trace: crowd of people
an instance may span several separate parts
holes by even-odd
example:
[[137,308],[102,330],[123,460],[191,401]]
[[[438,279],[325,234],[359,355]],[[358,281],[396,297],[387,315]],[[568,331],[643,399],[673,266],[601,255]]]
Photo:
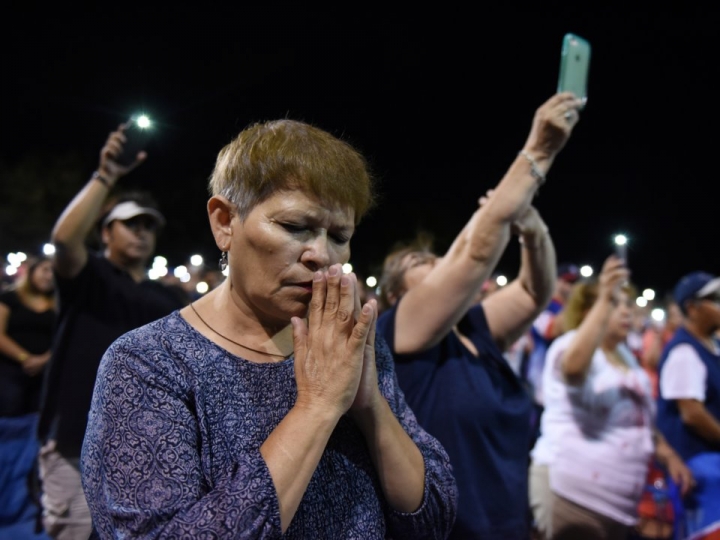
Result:
[[[112,131],[101,151],[97,169],[59,217],[52,232],[54,256],[28,260],[20,277],[0,295],[0,538],[372,538],[533,539],[714,538],[720,525],[720,278],[696,270],[678,280],[662,328],[638,311],[628,268],[620,257],[608,257],[597,280],[583,279],[574,264],[561,264],[535,198],[579,122],[583,103],[570,93],[554,94],[536,110],[525,144],[497,184],[487,190],[448,250],[439,254],[422,242],[407,242],[386,255],[378,295],[368,294],[354,273],[343,273],[353,234],[375,201],[373,175],[364,156],[348,143],[315,126],[286,118],[247,126],[219,152],[209,183],[208,220],[224,275],[203,295],[190,294],[176,283],[149,280],[146,271],[166,220],[150,193],[122,190],[122,179],[147,159],[144,151],[122,160],[126,125]],[[490,286],[498,263],[515,238],[521,255],[517,278],[501,288]],[[94,232],[102,248],[90,249],[88,239]]]

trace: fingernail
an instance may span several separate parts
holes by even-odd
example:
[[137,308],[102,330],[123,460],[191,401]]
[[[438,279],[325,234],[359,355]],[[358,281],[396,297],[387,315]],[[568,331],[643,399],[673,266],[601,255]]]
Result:
[[322,280],[322,277],[323,275],[321,271],[318,271],[314,273],[313,277],[313,281],[318,282]]
[[344,286],[348,286],[350,281],[349,277],[347,275],[343,275],[341,279],[341,285]]
[[329,268],[328,273],[329,276],[336,276],[338,273],[338,266],[334,265]]
[[362,309],[362,312],[365,314],[370,314],[371,312],[371,307],[367,304],[365,304]]

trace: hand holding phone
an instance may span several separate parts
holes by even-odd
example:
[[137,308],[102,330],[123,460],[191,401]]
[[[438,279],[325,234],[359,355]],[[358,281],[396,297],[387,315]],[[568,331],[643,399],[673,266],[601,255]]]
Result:
[[[119,164],[127,167],[135,163],[138,153],[146,149],[150,139],[151,131],[149,121],[146,117],[141,117],[137,119],[133,117],[126,123],[123,131],[126,141],[123,145],[123,152],[114,160]],[[140,120],[144,118],[145,122]]]
[[618,258],[622,260],[625,267],[628,267],[627,251],[627,246],[628,240],[626,236],[621,234],[619,234],[614,237],[615,254]]
[[584,108],[587,98],[587,85],[591,53],[591,48],[590,43],[585,39],[572,33],[568,33],[564,36],[562,46],[558,85],[558,93],[567,92],[571,92],[582,101],[581,109]]

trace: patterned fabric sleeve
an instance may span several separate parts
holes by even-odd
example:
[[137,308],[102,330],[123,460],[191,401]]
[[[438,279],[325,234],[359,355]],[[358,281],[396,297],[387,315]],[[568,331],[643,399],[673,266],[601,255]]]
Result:
[[108,350],[99,369],[82,456],[83,484],[95,527],[102,538],[164,539],[189,538],[281,538],[279,505],[269,472],[259,452],[238,455],[222,481],[212,483],[203,472],[209,453],[201,435],[204,427],[195,410],[188,370],[172,360],[161,343],[143,343],[135,332],[118,339]]
[[406,402],[396,377],[391,352],[385,340],[377,335],[376,342],[376,359],[380,389],[402,426],[418,447],[423,457],[425,466],[425,481],[423,501],[420,507],[415,512],[409,513],[397,512],[389,508],[387,517],[390,536],[395,539],[443,539],[447,537],[456,518],[457,506],[457,488],[449,458],[443,446],[419,425],[414,414]]

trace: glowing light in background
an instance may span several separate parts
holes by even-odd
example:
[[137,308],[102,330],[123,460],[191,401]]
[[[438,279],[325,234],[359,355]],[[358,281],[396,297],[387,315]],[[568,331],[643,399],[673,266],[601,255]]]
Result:
[[654,308],[651,313],[651,317],[654,321],[659,322],[663,322],[665,319],[665,311],[661,308]]
[[196,291],[201,294],[203,294],[207,293],[209,289],[209,285],[205,282],[198,282],[196,286]]

